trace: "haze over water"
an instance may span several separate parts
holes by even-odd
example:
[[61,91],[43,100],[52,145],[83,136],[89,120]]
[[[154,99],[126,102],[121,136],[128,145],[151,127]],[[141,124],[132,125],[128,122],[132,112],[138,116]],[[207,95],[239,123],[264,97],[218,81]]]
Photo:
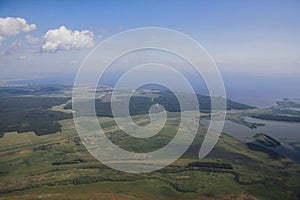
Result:
[[[259,107],[271,107],[276,105],[276,100],[284,98],[296,99],[300,99],[300,80],[297,75],[281,76],[260,76],[250,75],[228,74],[222,74],[224,82],[227,95],[227,98],[231,99],[238,102],[247,104]],[[65,84],[72,85],[74,80],[75,74],[63,74],[61,75],[45,77],[29,80],[24,80],[15,82],[13,83],[26,84]],[[203,80],[199,79],[191,78],[191,83],[198,94],[199,93],[204,94],[208,94],[207,88],[205,86]],[[108,85],[113,85],[114,81],[121,75],[117,74],[110,74],[104,82]]]

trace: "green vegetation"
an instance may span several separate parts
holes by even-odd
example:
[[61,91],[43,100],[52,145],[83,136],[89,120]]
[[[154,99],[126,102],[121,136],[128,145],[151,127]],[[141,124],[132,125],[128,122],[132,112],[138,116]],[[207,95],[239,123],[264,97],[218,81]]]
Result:
[[245,122],[245,117],[251,117],[264,120],[280,121],[287,122],[300,122],[300,113],[299,111],[284,109],[286,108],[282,107],[279,110],[277,106],[272,108],[268,108],[252,109],[242,110],[238,112],[229,112],[226,117],[229,120],[239,124],[243,125],[252,129],[254,129],[260,126],[264,126],[266,124],[258,123],[254,123],[246,121]]
[[288,99],[284,99],[280,101],[276,101],[276,104],[279,106],[285,107],[289,107],[300,108],[300,104],[295,102],[295,101]]
[[[174,93],[167,91],[164,92],[153,92],[138,94],[130,98],[129,107],[129,112],[131,116],[142,114],[147,114],[151,106],[157,103],[163,106],[167,112],[178,112],[196,109],[188,103],[192,97],[188,94],[181,94],[184,99],[185,103],[186,103],[185,108],[181,108],[177,99]],[[109,100],[110,95],[106,95],[101,98],[95,100],[95,108],[97,116],[102,117],[112,117],[111,104]],[[211,108],[211,101],[209,96],[201,95],[197,95],[199,105],[199,109],[203,112],[210,112]],[[251,109],[255,107],[253,107],[228,100],[227,100],[227,110],[236,109]],[[221,109],[220,105],[224,100],[223,98],[211,97],[216,100],[217,104],[215,109]],[[114,103],[121,107],[124,103],[122,97],[121,95]],[[71,101],[64,106],[65,109],[71,109],[72,107]],[[127,114],[125,112],[124,115],[120,114],[119,116],[113,116],[116,117],[121,117]],[[86,105],[83,101],[81,106],[83,107]]]
[[[191,146],[180,159],[163,169],[150,173],[134,174],[117,171],[100,163],[86,150],[76,132],[73,119],[69,119],[71,113],[61,112],[61,108],[70,106],[69,96],[60,89],[54,95],[53,91],[48,93],[41,90],[37,96],[24,96],[28,91],[23,88],[20,95],[19,90],[13,92],[7,91],[0,99],[0,104],[7,105],[11,103],[13,107],[1,108],[6,115],[1,113],[2,119],[18,115],[17,120],[3,123],[0,130],[4,133],[0,141],[0,191],[1,199],[134,199],[182,199],[186,200],[194,199],[299,199],[300,183],[300,167],[288,159],[262,146],[251,143],[243,143],[225,134],[221,135],[217,145],[204,160],[197,157],[207,129],[200,125],[196,136]],[[97,111],[99,118],[99,123],[113,143],[127,150],[137,152],[147,152],[155,150],[167,144],[174,136],[180,122],[180,112],[176,112],[176,101],[170,100],[170,95],[165,96],[160,94],[146,94],[138,96],[132,98],[131,112],[136,123],[142,125],[148,122],[148,110],[153,103],[159,102],[168,108],[168,118],[164,128],[156,135],[148,139],[134,138],[122,132],[116,125],[114,119],[109,117],[109,110],[106,106],[111,103],[102,99],[96,100],[96,107],[100,105]],[[232,114],[232,119],[241,119],[245,113],[260,113],[259,109],[243,111],[238,115]],[[26,122],[29,132],[17,133],[18,126]],[[38,136],[34,133],[46,133],[46,131],[55,133]],[[208,114],[198,113],[194,123],[198,123],[199,116]],[[52,129],[56,122],[60,129]],[[6,126],[9,122],[15,126]],[[202,106],[208,105],[202,101]],[[234,105],[236,110],[239,105]],[[15,101],[19,101],[18,106]],[[53,110],[54,105],[57,110]]]
[[26,87],[0,87],[0,137],[2,137],[4,132],[11,132],[16,131],[20,133],[24,132],[33,131],[38,135],[48,134],[57,132],[61,130],[61,126],[58,121],[61,120],[71,118],[73,114],[51,110],[52,107],[58,105],[62,104],[66,102],[71,99],[62,91],[69,87],[63,86],[28,86]]
[[0,136],[3,136],[3,133],[8,132],[16,131],[20,133],[23,132],[34,131],[38,135],[42,135],[56,132],[61,130],[61,125],[57,122],[60,120],[67,119],[72,117],[72,113],[67,113],[50,110],[51,107],[66,102],[70,98],[58,97],[24,97],[4,96],[0,96]]
[[253,136],[253,138],[258,142],[264,145],[264,146],[271,147],[277,147],[281,145],[280,142],[279,142],[273,138],[267,135],[262,133],[259,133]]
[[[207,158],[199,160],[197,156],[206,129],[201,126],[194,142],[182,158],[171,165],[156,172],[141,174],[133,174],[117,171],[109,168],[94,159],[86,150],[76,134],[72,119],[60,121],[63,132],[41,136],[37,136],[32,133],[25,133],[19,134],[5,133],[4,137],[0,139],[0,166],[1,172],[0,191],[2,198],[31,199],[42,197],[46,199],[68,199],[72,198],[79,199],[114,199],[151,199],[155,198],[172,199],[223,198],[236,198],[241,197],[265,199],[297,199],[297,193],[300,187],[299,176],[299,167],[283,157],[275,157],[261,149],[251,150],[248,145],[238,141],[224,134],[221,137],[217,145]],[[112,137],[113,142],[125,149],[136,151],[141,147],[146,151],[160,148],[160,143],[154,146],[158,139],[147,143],[141,139],[130,143],[131,138],[126,135],[118,134],[119,130],[115,126],[113,119],[105,117],[100,119],[100,124],[105,124],[105,129]],[[172,135],[172,129],[179,121],[174,117],[168,123],[167,127],[158,134],[161,139],[167,141]],[[137,121],[144,120],[144,115],[135,117]]]
[[71,86],[61,85],[25,85],[23,86],[0,86],[0,92],[1,96],[18,96],[22,95],[31,96],[42,96],[40,95],[49,96],[66,96],[66,95],[65,91],[69,91],[71,88]]
[[256,118],[260,119],[269,120],[278,121],[295,122],[300,122],[300,117],[296,116],[292,116],[280,115],[262,114],[260,115],[252,115],[250,116]]
[[[162,92],[159,97],[155,98],[154,97],[154,102],[163,105],[166,110],[170,112],[178,112],[182,111],[179,105],[179,103],[176,97],[173,93],[169,92]],[[197,97],[199,105],[199,109],[204,112],[209,112],[211,109],[211,97],[203,95],[198,94]],[[255,107],[253,107],[243,104],[231,101],[232,100],[226,100],[227,102],[227,110],[236,109],[251,109]],[[218,110],[223,108],[219,106],[223,104],[224,99],[219,97],[212,97],[217,104],[215,109]],[[189,102],[191,98],[191,95],[187,94],[183,94],[185,101],[185,102]],[[193,108],[186,107],[185,110],[193,110]]]
[[226,115],[226,119],[236,123],[239,124],[240,124],[247,127],[251,129],[255,129],[262,126],[265,126],[265,124],[259,123],[253,123],[245,121],[244,118],[245,117],[247,116],[246,112],[240,112],[236,113],[230,113]]

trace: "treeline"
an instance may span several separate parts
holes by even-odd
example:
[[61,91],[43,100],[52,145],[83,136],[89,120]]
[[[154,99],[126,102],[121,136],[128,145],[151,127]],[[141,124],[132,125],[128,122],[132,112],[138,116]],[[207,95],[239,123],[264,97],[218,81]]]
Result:
[[50,110],[51,107],[56,105],[63,104],[71,98],[55,97],[22,97],[6,96],[2,96],[0,99],[0,137],[2,137],[4,132],[9,132],[16,131],[20,133],[24,132],[33,131],[38,135],[48,134],[57,132],[61,130],[61,125],[57,122],[60,120],[67,119],[72,117],[72,113],[67,113],[56,111]]
[[265,120],[281,121],[292,122],[300,122],[300,117],[294,116],[279,115],[265,114],[261,114],[259,115],[251,115],[251,117]]
[[267,148],[263,147],[263,146],[252,143],[246,143],[247,146],[250,150],[263,152],[267,154],[270,158],[275,160],[283,158],[285,158],[285,157],[278,153]]
[[233,169],[232,165],[231,164],[223,163],[219,163],[203,162],[192,162],[194,163],[190,163],[187,165],[191,167],[206,168],[222,169]]
[[[180,112],[184,110],[192,110],[197,109],[192,105],[191,100],[192,99],[191,95],[185,94],[181,94],[184,100],[184,104],[182,108],[175,94],[169,91],[163,92],[155,92],[160,95],[154,99],[144,96],[132,96],[129,102],[129,112],[131,116],[135,115],[144,114],[148,114],[150,107],[155,104],[159,104],[163,106],[166,111],[173,112]],[[104,117],[112,117],[113,115],[111,109],[111,102],[104,102],[100,99],[95,99],[95,108],[97,116]],[[238,103],[218,97],[211,97],[215,99],[216,105],[215,109],[222,109],[221,105],[222,106],[225,100],[227,104],[227,110],[236,109],[250,109],[254,107],[243,104]],[[197,95],[198,104],[201,111],[206,112],[210,112],[211,108],[211,99],[209,96],[201,95]],[[86,112],[92,111],[90,107],[89,108],[88,103],[82,103],[78,105],[82,108],[86,107],[86,109],[81,109]],[[125,106],[125,102],[121,100],[114,102],[115,106],[120,107]],[[68,103],[65,107],[65,109],[71,109],[73,104]],[[119,113],[119,115],[113,117],[119,117],[128,115],[125,113]]]

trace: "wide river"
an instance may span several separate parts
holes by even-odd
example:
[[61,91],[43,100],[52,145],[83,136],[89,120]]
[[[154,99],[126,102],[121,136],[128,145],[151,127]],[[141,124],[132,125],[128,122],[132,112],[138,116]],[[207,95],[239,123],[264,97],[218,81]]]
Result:
[[[282,145],[281,147],[271,148],[273,150],[299,163],[300,163],[300,123],[286,122],[263,120],[249,117],[245,117],[245,121],[254,123],[258,123],[265,124],[265,126],[259,127],[255,129],[251,129],[247,127],[233,122],[228,120],[226,120],[224,125],[223,132],[228,134],[241,141],[248,142],[254,141],[252,137],[253,136],[258,133],[264,133],[272,137],[281,143]],[[209,119],[202,119],[200,123],[207,127],[209,124]]]

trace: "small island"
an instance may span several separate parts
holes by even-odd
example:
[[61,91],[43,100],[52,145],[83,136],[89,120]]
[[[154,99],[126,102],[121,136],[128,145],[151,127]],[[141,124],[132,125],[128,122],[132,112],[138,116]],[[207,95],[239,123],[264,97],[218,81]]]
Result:
[[279,142],[273,138],[263,133],[259,133],[253,136],[253,137],[255,140],[256,141],[267,147],[276,147],[281,146],[280,142]]

